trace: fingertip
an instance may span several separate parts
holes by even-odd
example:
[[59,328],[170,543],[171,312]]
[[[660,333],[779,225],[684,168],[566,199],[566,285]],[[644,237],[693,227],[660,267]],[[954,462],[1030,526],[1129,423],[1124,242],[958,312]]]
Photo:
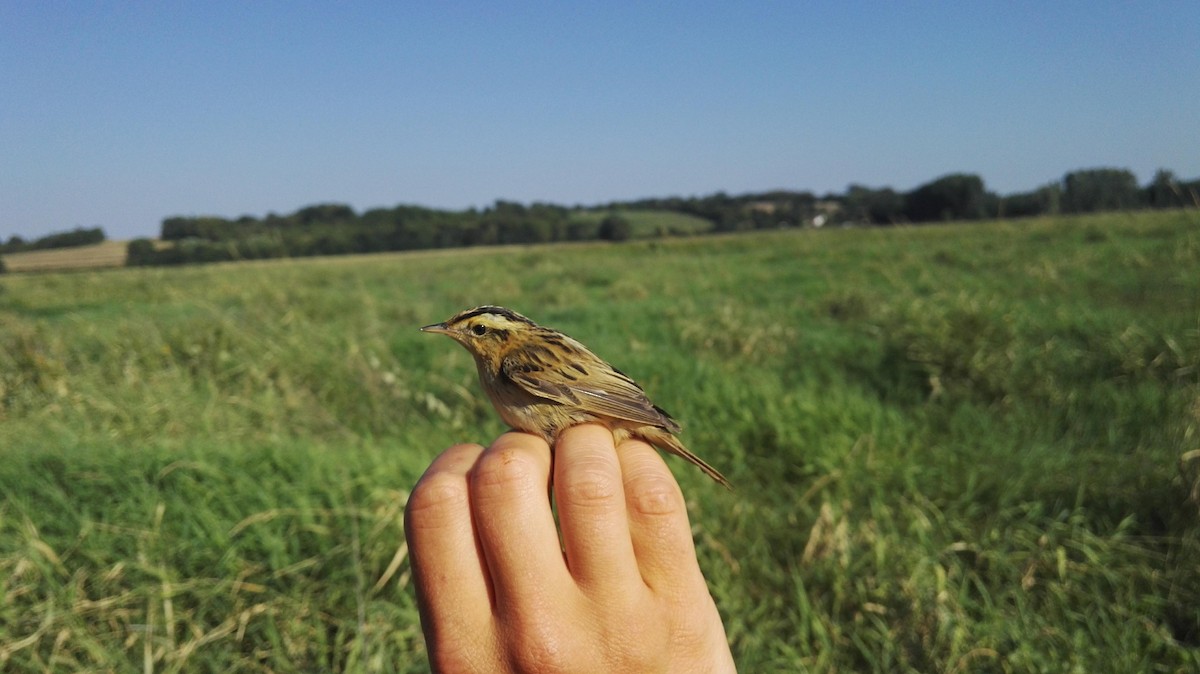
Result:
[[560,432],[555,447],[567,445],[572,447],[582,445],[592,448],[607,449],[611,452],[616,447],[612,431],[605,425],[593,422],[574,425]]
[[550,449],[546,441],[535,435],[517,431],[510,431],[499,436],[479,456],[472,469],[469,477],[474,492],[486,499],[494,497],[506,500],[535,491],[544,493],[550,470]]
[[432,473],[448,472],[457,473],[465,475],[484,450],[484,447],[476,443],[460,443],[451,446],[442,452],[430,465],[426,470],[421,479]]
[[405,508],[406,533],[414,522],[414,514],[422,512],[422,518],[414,524],[435,528],[454,519],[459,508],[465,509],[468,501],[468,485],[466,477],[484,449],[478,444],[464,443],[451,446],[436,457],[414,485],[408,497]]
[[583,506],[613,512],[623,509],[623,493],[621,469],[615,450],[613,434],[606,426],[590,423],[565,429],[560,435],[556,444],[555,479],[554,484],[556,497],[560,507]]

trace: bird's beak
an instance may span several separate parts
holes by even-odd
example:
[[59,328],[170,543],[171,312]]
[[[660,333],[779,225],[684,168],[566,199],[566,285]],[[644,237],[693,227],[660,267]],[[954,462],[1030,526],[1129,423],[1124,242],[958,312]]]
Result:
[[420,328],[420,331],[424,332],[442,334],[450,335],[452,331],[451,331],[444,322],[442,323],[432,324]]

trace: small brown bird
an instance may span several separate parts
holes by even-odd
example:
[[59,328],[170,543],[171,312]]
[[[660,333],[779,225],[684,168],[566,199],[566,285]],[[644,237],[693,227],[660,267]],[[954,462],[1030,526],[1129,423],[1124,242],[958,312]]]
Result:
[[514,429],[538,435],[552,445],[559,432],[579,423],[596,422],[609,426],[617,442],[633,436],[683,458],[699,467],[714,480],[732,490],[732,485],[721,473],[687,449],[675,436],[682,428],[670,415],[650,401],[637,383],[590,351],[583,344],[558,331],[538,325],[526,317],[502,306],[482,306],[461,312],[442,323],[421,327],[422,331],[447,335],[461,344],[473,355],[483,388],[502,419]]

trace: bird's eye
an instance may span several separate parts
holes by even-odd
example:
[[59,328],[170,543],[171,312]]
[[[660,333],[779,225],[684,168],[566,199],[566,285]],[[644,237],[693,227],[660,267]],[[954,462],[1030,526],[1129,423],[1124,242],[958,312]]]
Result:
[[472,333],[477,336],[484,336],[487,332],[487,327],[481,324],[477,324],[471,327]]

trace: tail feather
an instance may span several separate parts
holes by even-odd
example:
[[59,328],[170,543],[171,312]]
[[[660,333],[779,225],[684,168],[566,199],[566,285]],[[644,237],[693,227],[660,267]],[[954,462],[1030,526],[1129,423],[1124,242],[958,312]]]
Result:
[[636,430],[633,434],[642,438],[651,444],[663,450],[680,457],[700,468],[703,472],[715,481],[731,491],[733,487],[732,483],[716,469],[688,449],[672,434],[663,429],[651,427],[644,427]]

